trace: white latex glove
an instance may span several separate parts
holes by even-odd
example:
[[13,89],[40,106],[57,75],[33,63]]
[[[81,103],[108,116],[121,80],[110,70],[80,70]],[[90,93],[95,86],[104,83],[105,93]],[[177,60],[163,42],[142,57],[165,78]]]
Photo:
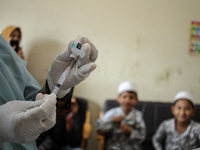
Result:
[[74,41],[71,41],[68,46],[67,50],[61,53],[55,58],[49,71],[47,76],[47,80],[49,87],[50,91],[52,91],[58,80],[61,75],[70,64],[73,61],[75,61],[74,64],[71,69],[68,73],[66,78],[57,95],[60,98],[64,97],[69,91],[70,89],[82,81],[96,68],[96,64],[94,63],[97,58],[98,54],[98,52],[96,48],[88,38],[84,37],[79,37],[79,40],[82,45],[82,47],[80,51],[80,55],[77,60],[74,59],[70,57],[72,54],[71,48]]
[[32,101],[20,101],[16,100],[8,102],[5,104],[0,106],[0,146],[3,142],[22,143],[26,143],[30,142],[34,140],[43,132],[51,128],[55,125],[56,121],[56,95],[54,94],[44,96],[40,93],[37,97],[43,98],[42,100]]

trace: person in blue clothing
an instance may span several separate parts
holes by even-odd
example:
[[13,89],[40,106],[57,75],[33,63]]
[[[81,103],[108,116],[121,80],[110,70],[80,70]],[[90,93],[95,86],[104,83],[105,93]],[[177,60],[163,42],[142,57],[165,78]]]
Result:
[[[37,82],[26,69],[26,64],[24,60],[20,59],[12,48],[4,38],[0,35],[0,107],[0,150],[37,150],[36,144],[34,140],[43,132],[48,130],[54,126],[56,121],[56,106],[57,101],[67,100],[70,101],[72,93],[71,89],[86,78],[96,67],[95,61],[98,55],[98,51],[89,39],[85,37],[78,37],[82,45],[81,52],[74,64],[69,71],[69,74],[67,74],[66,78],[57,95],[53,94],[50,94],[58,79],[64,70],[70,65],[71,61],[75,61],[69,56],[72,54],[71,48],[74,41],[71,41],[66,51],[63,52],[56,56],[47,75],[47,79],[45,84],[42,90]],[[66,104],[61,108],[65,110],[65,106],[69,103],[63,103]],[[44,95],[42,94],[47,93]]]

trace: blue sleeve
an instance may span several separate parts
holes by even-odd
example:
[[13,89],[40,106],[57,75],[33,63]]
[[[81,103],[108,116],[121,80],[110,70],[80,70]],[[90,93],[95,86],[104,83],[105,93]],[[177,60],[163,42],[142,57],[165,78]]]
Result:
[[0,84],[1,82],[0,91],[0,105],[1,105],[9,101],[16,100],[26,100],[30,101],[34,100],[36,95],[40,90],[41,89],[38,83],[37,82],[28,71],[26,68],[26,63],[20,58],[18,56],[14,50],[12,48],[5,40],[2,36],[1,34],[0,36]]

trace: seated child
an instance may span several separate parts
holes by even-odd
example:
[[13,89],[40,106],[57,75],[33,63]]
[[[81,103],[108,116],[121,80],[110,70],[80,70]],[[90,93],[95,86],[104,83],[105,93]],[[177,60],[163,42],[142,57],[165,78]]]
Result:
[[118,92],[117,101],[119,102],[120,106],[121,107],[114,108],[107,111],[103,117],[97,120],[96,125],[96,129],[98,133],[104,134],[108,134],[110,135],[108,139],[107,140],[106,149],[109,150],[136,150],[140,149],[140,144],[145,138],[146,129],[144,121],[142,115],[140,111],[135,109],[134,107],[138,101],[138,96],[137,98],[138,92],[137,88],[133,83],[125,81],[120,84],[118,88]]
[[71,100],[71,102],[72,108],[70,112],[63,115],[56,119],[59,120],[53,128],[42,135],[37,139],[38,149],[39,150],[82,150],[81,145],[82,138],[83,126],[84,121],[81,113],[82,113],[77,100],[74,96]]
[[171,108],[172,113],[174,116],[174,118],[164,121],[161,124],[153,137],[153,144],[156,150],[163,150],[161,149],[170,150],[191,150],[200,146],[200,123],[194,122],[196,121],[191,120],[191,118],[194,114],[195,113],[194,102],[193,97],[187,92],[184,91],[177,93],[174,99],[173,104]]

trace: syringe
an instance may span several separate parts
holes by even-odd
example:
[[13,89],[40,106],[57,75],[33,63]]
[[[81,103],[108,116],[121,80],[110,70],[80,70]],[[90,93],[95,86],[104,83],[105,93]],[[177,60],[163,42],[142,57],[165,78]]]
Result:
[[[72,66],[71,64],[73,64],[73,60],[70,65],[71,66],[68,66],[64,72],[62,74],[58,80],[55,87],[53,89],[51,93],[55,94],[56,96],[57,94],[60,89],[60,88],[64,82],[66,78],[68,73],[70,70]],[[82,45],[79,40],[79,37],[78,37],[73,44],[71,48],[72,52],[73,53],[69,56],[72,57],[74,59],[78,59],[78,58]]]

